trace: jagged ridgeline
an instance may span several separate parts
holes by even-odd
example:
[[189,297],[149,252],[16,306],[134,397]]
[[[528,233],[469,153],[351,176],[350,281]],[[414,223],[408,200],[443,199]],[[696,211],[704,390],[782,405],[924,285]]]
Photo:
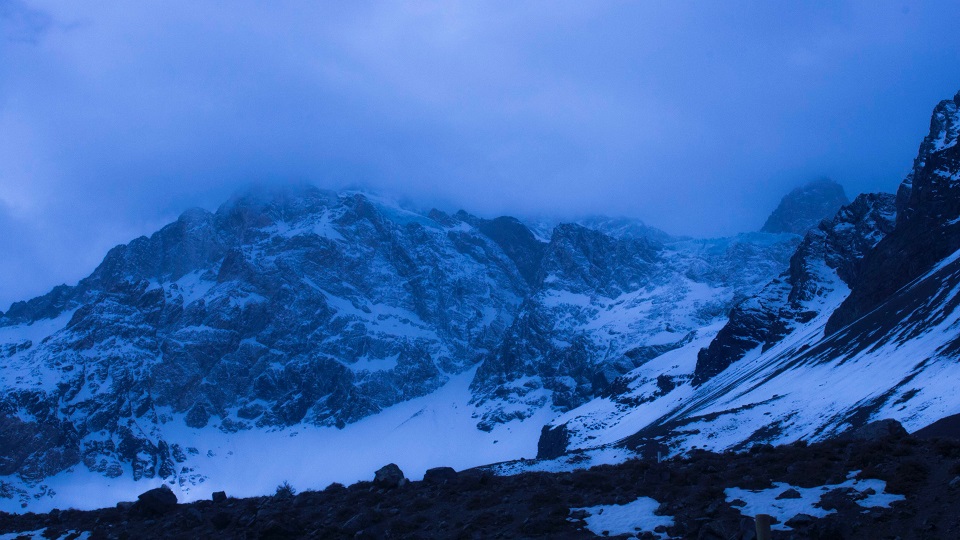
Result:
[[[829,438],[873,420],[893,417],[912,431],[960,412],[960,402],[954,388],[960,377],[959,311],[960,256],[960,94],[936,106],[928,134],[922,142],[914,165],[896,194],[864,194],[807,232],[791,258],[788,269],[754,295],[738,303],[717,333],[660,357],[620,378],[608,396],[565,414],[548,426],[541,441],[541,456],[556,457],[571,449],[649,448],[674,453],[696,448],[741,449],[757,443],[778,443]],[[784,209],[805,207],[788,199],[809,190],[802,189],[790,194],[775,214],[790,214]],[[813,191],[830,192],[828,184],[818,183]],[[780,216],[777,222],[797,222]]]
[[[75,287],[60,287],[44,297],[13,305],[1,320],[13,337],[21,327],[50,334],[16,342],[3,374],[9,391],[3,401],[8,420],[18,424],[19,444],[2,446],[10,452],[0,473],[42,478],[81,460],[90,468],[117,475],[131,465],[133,477],[172,474],[169,448],[148,427],[173,422],[197,429],[213,424],[225,431],[297,424],[345,425],[399,401],[429,393],[498,344],[530,286],[510,256],[524,257],[523,245],[509,245],[511,239],[493,234],[506,248],[463,219],[434,213],[429,217],[382,204],[360,194],[338,194],[303,186],[247,192],[223,205],[216,213],[193,209],[157,233],[111,250],[99,267]],[[474,218],[474,224],[500,228]]]
[[554,461],[505,465],[501,473],[536,467],[580,467],[649,453],[672,454],[698,447],[720,449],[828,437],[872,420],[892,416],[912,430],[960,410],[948,386],[957,379],[956,298],[960,212],[957,98],[940,103],[912,170],[897,195],[863,194],[849,202],[840,185],[821,179],[786,195],[761,231],[712,240],[675,237],[632,219],[595,217],[564,223],[413,209],[366,193],[325,191],[307,185],[244,191],[213,212],[192,209],[162,230],[111,250],[96,271],[78,283],[11,306],[0,318],[0,508],[17,510],[51,508],[59,504],[97,504],[83,499],[92,481],[110,498],[144,490],[136,482],[168,482],[188,500],[215,491],[252,467],[271,469],[242,484],[252,494],[270,491],[283,479],[354,481],[387,462],[404,459],[411,475],[439,465],[473,466],[534,455]]
[[10,485],[34,485],[64,470],[87,469],[108,477],[202,479],[182,438],[183,431],[266,432],[293,425],[334,426],[342,428],[400,402],[431,394],[453,378],[470,377],[471,429],[490,431],[506,423],[522,423],[541,411],[564,411],[598,397],[615,379],[660,354],[690,342],[704,326],[724,319],[730,308],[784,269],[801,237],[791,234],[754,233],[712,240],[675,238],[635,220],[595,218],[559,225],[503,217],[487,220],[462,212],[416,211],[364,193],[325,191],[309,186],[252,190],[233,198],[213,213],[195,208],[154,234],[112,249],[94,272],[75,286],[59,286],[45,296],[14,304],[1,317],[0,477]]

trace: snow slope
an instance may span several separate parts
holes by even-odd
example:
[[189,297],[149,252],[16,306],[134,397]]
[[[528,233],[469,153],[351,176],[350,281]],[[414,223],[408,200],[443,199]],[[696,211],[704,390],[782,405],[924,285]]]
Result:
[[130,474],[108,479],[81,466],[44,479],[40,486],[22,482],[7,482],[12,489],[24,491],[13,498],[0,498],[0,511],[23,512],[22,504],[28,504],[29,511],[42,512],[57,508],[93,509],[112,505],[121,500],[136,500],[136,495],[167,481],[182,502],[209,498],[212,492],[224,490],[231,496],[252,496],[270,493],[282,482],[287,481],[297,489],[321,489],[334,482],[349,484],[362,480],[372,480],[374,471],[388,463],[397,463],[408,478],[419,480],[429,467],[450,466],[458,470],[501,461],[535,457],[540,427],[550,419],[549,409],[529,419],[499,425],[489,432],[476,430],[469,386],[474,369],[454,377],[435,393],[395,405],[341,429],[304,424],[274,429],[258,429],[229,433],[210,427],[191,429],[175,416],[157,427],[160,438],[178,441],[185,450],[176,474],[166,479],[145,478],[135,482]]
[[615,390],[556,419],[541,439],[541,456],[563,461],[558,454],[571,450],[595,452],[620,446],[649,456],[650,450],[675,454],[698,448],[717,450],[742,449],[754,444],[826,439],[874,420],[894,418],[912,431],[960,411],[960,397],[953,391],[960,376],[960,230],[960,155],[956,142],[960,94],[936,107],[929,134],[896,200],[884,194],[863,195],[808,233],[790,262],[790,269],[752,297],[739,304],[712,339],[705,331],[702,338],[636,369],[614,384]]

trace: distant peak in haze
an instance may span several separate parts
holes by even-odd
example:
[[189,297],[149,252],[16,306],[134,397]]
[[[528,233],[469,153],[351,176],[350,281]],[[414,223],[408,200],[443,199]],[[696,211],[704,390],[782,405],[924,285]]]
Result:
[[833,180],[824,178],[810,182],[793,190],[783,198],[778,206],[768,218],[761,231],[771,233],[789,233],[801,235],[824,219],[831,217],[844,205],[849,203],[843,187]]

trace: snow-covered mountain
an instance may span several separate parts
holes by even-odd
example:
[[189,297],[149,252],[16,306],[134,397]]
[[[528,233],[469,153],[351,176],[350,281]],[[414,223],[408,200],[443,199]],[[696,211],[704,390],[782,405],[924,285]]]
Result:
[[614,382],[609,393],[559,417],[546,428],[540,442],[540,457],[556,459],[555,467],[571,460],[564,452],[581,451],[580,463],[612,449],[677,453],[693,448],[738,449],[754,444],[824,439],[876,419],[894,418],[913,430],[960,411],[960,400],[953,389],[960,380],[960,311],[960,163],[958,95],[936,106],[929,135],[924,139],[913,168],[896,195],[864,194],[806,234],[785,272],[757,293],[734,307],[727,323],[702,330],[700,338],[647,363]]
[[819,181],[788,194],[762,231],[715,239],[677,238],[632,219],[594,217],[568,223],[416,210],[363,192],[328,192],[309,186],[255,190],[238,195],[213,213],[194,209],[154,234],[114,248],[90,277],[0,312],[0,510],[106,505],[164,481],[190,500],[227,487],[237,495],[266,492],[285,479],[309,487],[361,479],[386,462],[396,461],[412,476],[439,464],[462,468],[539,455],[547,461],[504,464],[498,471],[583,465],[650,452],[681,452],[693,447],[742,448],[753,443],[823,438],[878,417],[894,417],[914,428],[960,410],[949,389],[957,378],[956,292],[960,286],[960,160],[957,153],[958,97],[940,104],[912,171],[897,195],[863,194],[850,203],[837,184]]
[[[691,341],[702,326],[721,320],[735,301],[750,294],[784,268],[799,239],[797,235],[756,233],[715,240],[674,239],[665,233],[636,235],[654,229],[624,220],[594,220],[598,226],[616,222],[615,236],[577,224],[558,224],[546,243],[518,220],[506,217],[488,220],[464,213],[417,212],[365,193],[337,193],[301,186],[255,190],[236,197],[213,213],[195,208],[154,234],[114,248],[94,272],[75,286],[62,286],[41,297],[12,305],[0,318],[0,386],[0,502],[7,508],[55,503],[50,491],[69,492],[72,479],[96,477],[112,485],[164,479],[188,490],[219,470],[208,457],[225,450],[254,456],[256,446],[281,447],[293,432],[354,433],[359,420],[382,414],[395,419],[395,405],[424,397],[424,411],[444,408],[429,400],[465,383],[468,395],[456,394],[466,414],[441,414],[438,431],[470,429],[507,452],[452,446],[446,459],[466,466],[533,455],[540,427],[555,415],[596,397],[616,378],[661,353]],[[326,435],[354,446],[383,443]],[[229,441],[252,441],[242,450]]]
[[555,228],[541,263],[536,288],[523,304],[499,346],[485,357],[472,384],[484,417],[480,426],[527,417],[548,403],[558,410],[573,408],[604,392],[614,379],[667,351],[680,347],[694,339],[700,329],[724,318],[734,302],[757,290],[766,280],[784,267],[799,238],[793,235],[747,234],[732,238],[712,240],[676,240],[660,243],[641,237],[612,237],[576,224],[565,224]]
[[76,465],[109,477],[172,478],[181,473],[186,450],[164,434],[163,425],[174,424],[196,429],[212,426],[227,433],[300,424],[344,426],[396,403],[430,393],[475,364],[479,355],[497,345],[530,287],[510,257],[509,239],[500,239],[505,249],[474,226],[455,218],[433,219],[363,195],[330,193],[307,186],[246,194],[223,205],[215,214],[194,209],[149,238],[141,238],[112,250],[93,274],[74,287],[60,287],[43,297],[13,305],[0,320],[6,358],[0,371],[3,449],[0,472],[32,483]]

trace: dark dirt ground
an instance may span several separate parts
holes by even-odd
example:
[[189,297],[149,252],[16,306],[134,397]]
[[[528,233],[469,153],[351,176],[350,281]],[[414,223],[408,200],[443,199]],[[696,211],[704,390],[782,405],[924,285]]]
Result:
[[[595,537],[581,522],[570,517],[570,508],[627,503],[645,495],[662,503],[658,512],[673,516],[675,525],[664,532],[672,537],[706,540],[751,540],[754,523],[725,501],[724,488],[767,489],[777,480],[806,488],[843,482],[850,471],[861,470],[860,477],[887,480],[887,492],[905,495],[906,500],[885,508],[867,510],[855,504],[847,491],[830,492],[829,500],[837,512],[786,532],[774,532],[773,539],[960,539],[960,440],[940,437],[924,438],[898,434],[867,440],[837,440],[808,445],[758,446],[742,454],[695,451],[690,456],[659,463],[641,460],[567,473],[528,473],[502,478],[481,470],[463,471],[448,481],[412,482],[390,489],[365,481],[346,487],[336,484],[321,490],[296,494],[180,504],[162,514],[138,505],[92,511],[69,510],[20,515],[0,513],[0,533],[45,529],[48,538],[60,538],[68,531],[90,531],[92,539],[199,538],[258,539],[309,538],[449,538],[453,539],[522,538],[574,539]],[[639,532],[635,537],[654,538]]]

